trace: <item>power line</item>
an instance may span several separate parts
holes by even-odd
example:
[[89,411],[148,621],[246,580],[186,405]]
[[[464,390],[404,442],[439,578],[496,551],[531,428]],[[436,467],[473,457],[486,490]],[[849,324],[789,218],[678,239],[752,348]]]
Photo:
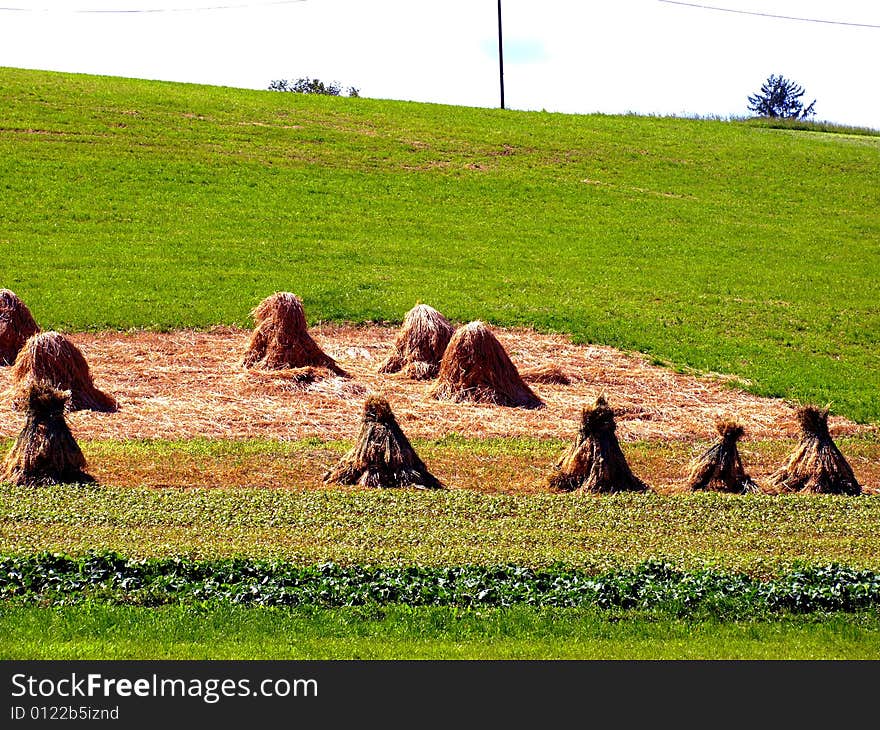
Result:
[[747,11],[685,2],[681,2],[677,0],[658,0],[658,2],[694,8],[711,10],[745,15],[787,20],[854,27],[871,28],[878,29],[880,25],[809,18],[789,16],[768,13],[753,11]]
[[[122,9],[61,9],[61,12],[80,14],[141,14],[164,13],[209,11],[252,8],[252,7],[285,5],[305,2],[308,0],[266,0],[261,2],[179,8],[156,8]],[[1,7],[0,11],[13,12],[53,12],[60,9],[52,8]]]

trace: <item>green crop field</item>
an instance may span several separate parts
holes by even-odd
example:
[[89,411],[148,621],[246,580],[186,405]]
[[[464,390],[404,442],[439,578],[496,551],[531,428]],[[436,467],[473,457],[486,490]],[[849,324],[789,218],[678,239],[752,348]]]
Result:
[[799,561],[815,564],[841,563],[880,571],[880,545],[876,539],[880,500],[872,495],[847,500],[833,495],[744,496],[709,494],[676,495],[634,494],[591,496],[557,494],[487,495],[464,489],[429,492],[402,490],[262,488],[196,489],[61,486],[45,490],[0,485],[0,554],[26,553],[42,549],[79,554],[97,545],[137,556],[180,554],[207,557],[243,555],[293,559],[301,563],[456,565],[461,564],[515,564],[536,567],[558,564],[593,569],[637,563],[648,558],[663,558],[684,569],[710,565],[762,575],[786,569]]
[[[725,373],[753,393],[824,405],[860,423],[880,424],[880,386],[876,365],[880,323],[880,132],[817,125],[503,111],[356,98],[325,97],[0,68],[0,286],[17,292],[43,328],[69,331],[250,325],[249,309],[275,290],[302,296],[309,322],[399,322],[416,301],[428,302],[457,323],[475,319],[571,334],[575,340],[647,353],[655,362],[687,372]],[[662,441],[625,444],[635,472],[657,476],[662,493],[602,497],[550,494],[531,485],[564,448],[567,439],[476,439],[450,434],[415,445],[440,474],[455,473],[461,486],[435,493],[324,488],[317,477],[351,444],[338,441],[90,441],[82,446],[101,485],[30,489],[0,483],[0,632],[7,636],[2,658],[746,658],[878,658],[878,499],[872,492],[861,497],[675,494],[695,444]],[[167,559],[196,572],[192,560],[277,560],[291,566],[396,566],[414,581],[421,570],[523,570],[628,571],[659,559],[669,570],[722,572],[656,578],[666,602],[654,608],[531,605],[485,607],[405,604],[250,606],[214,589],[231,579],[216,566],[176,594],[176,576],[161,578],[148,599],[133,589],[68,582],[59,594],[56,561],[114,550],[128,560]],[[746,611],[739,593],[742,621],[705,600],[702,581],[745,581],[788,581],[789,605]],[[857,469],[876,487],[879,446],[875,428],[839,441]],[[791,450],[781,439],[748,445],[762,478]],[[51,588],[31,587],[24,565]]]

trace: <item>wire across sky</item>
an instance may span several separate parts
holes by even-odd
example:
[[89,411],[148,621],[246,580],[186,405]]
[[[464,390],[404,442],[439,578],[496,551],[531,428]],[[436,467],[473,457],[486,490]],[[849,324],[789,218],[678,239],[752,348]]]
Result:
[[692,8],[760,17],[783,20],[816,23],[842,26],[879,29],[880,25],[872,24],[810,18],[783,15],[754,11],[748,11],[686,2],[682,2],[678,0],[658,0],[658,2]]
[[204,6],[186,7],[147,8],[125,9],[94,9],[42,8],[8,7],[0,7],[0,11],[15,12],[53,12],[59,10],[63,12],[79,14],[142,14],[209,11],[239,9],[293,4],[307,2],[307,0],[266,0],[257,2]]
[[[230,4],[183,7],[139,8],[130,9],[122,8],[110,8],[106,9],[94,8],[37,8],[1,6],[0,11],[11,12],[52,12],[58,10],[65,12],[80,14],[141,14],[214,11],[283,5],[302,3],[309,0],[263,0],[258,2],[250,2]],[[674,0],[656,0],[661,3],[705,10],[781,20],[815,23],[852,27],[880,29],[880,25],[875,24],[784,15],[758,11],[746,10]]]

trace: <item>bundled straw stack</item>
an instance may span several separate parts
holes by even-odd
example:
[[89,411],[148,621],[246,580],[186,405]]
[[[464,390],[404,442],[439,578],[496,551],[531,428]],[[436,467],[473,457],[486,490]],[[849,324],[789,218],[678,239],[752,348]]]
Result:
[[14,292],[4,288],[0,290],[0,365],[10,365],[14,363],[17,356],[27,340],[33,335],[39,332],[39,328],[28,308]]
[[57,390],[43,382],[31,386],[28,392],[26,423],[4,462],[2,479],[18,485],[39,486],[66,483],[88,483],[94,481],[93,477],[85,472],[86,461],[67,424],[64,413],[69,393]]
[[648,489],[647,485],[633,474],[623,453],[615,433],[616,429],[613,410],[609,406],[601,394],[593,405],[582,409],[581,425],[575,441],[554,466],[554,470],[546,482],[551,489],[565,491],[576,490],[593,493],[609,493],[629,491],[642,492]]
[[524,381],[502,345],[491,330],[481,321],[473,321],[457,330],[453,335],[442,358],[437,380],[430,392],[435,399],[457,402],[485,403],[511,407],[540,408],[545,404]]
[[804,406],[796,412],[801,431],[799,444],[785,465],[769,478],[770,486],[780,492],[801,492],[823,494],[860,495],[861,488],[850,465],[831,438],[828,426],[829,408],[821,409],[814,406]]
[[402,327],[395,340],[392,352],[378,368],[378,373],[389,373],[400,372],[406,377],[418,380],[430,379],[437,375],[443,355],[454,332],[454,327],[440,312],[426,304],[418,304],[406,314]]
[[337,465],[326,473],[323,480],[325,484],[359,485],[378,488],[413,487],[421,489],[433,489],[442,488],[442,484],[429,472],[400,428],[386,399],[378,396],[370,396],[365,401],[362,424],[355,446],[341,459]]
[[32,384],[46,384],[57,390],[70,392],[66,407],[69,411],[82,410],[92,410],[102,412],[113,412],[118,410],[118,403],[114,398],[98,389],[95,385],[87,362],[82,352],[62,334],[54,331],[48,331],[31,336],[20,351],[12,368],[12,380],[16,395],[13,401],[17,407],[23,408]]
[[[267,370],[321,368],[335,375],[347,377],[347,373],[339,367],[335,360],[324,352],[309,334],[305,315],[301,299],[294,294],[287,292],[278,292],[266,298],[251,311],[256,326],[241,364],[246,368]],[[303,380],[312,380],[320,374],[314,370],[306,370],[303,374]]]
[[744,429],[736,423],[728,421],[720,421],[715,425],[720,438],[692,462],[687,484],[691,491],[706,490],[740,494],[761,492],[759,488],[744,469],[738,449],[737,443],[744,433]]

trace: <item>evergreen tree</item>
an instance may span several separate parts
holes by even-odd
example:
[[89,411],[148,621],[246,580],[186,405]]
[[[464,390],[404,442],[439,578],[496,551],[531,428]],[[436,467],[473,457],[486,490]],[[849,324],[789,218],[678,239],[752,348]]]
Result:
[[805,108],[800,100],[804,93],[804,89],[794,82],[787,79],[782,76],[771,75],[763,84],[759,93],[748,97],[749,104],[748,109],[761,117],[780,118],[804,119],[815,114],[815,99]]

